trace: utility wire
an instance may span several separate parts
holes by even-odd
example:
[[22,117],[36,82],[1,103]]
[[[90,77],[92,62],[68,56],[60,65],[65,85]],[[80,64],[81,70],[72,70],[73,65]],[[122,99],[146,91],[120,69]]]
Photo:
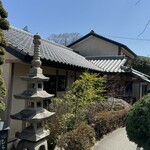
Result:
[[141,0],[138,0],[135,4],[135,6],[139,4]]
[[145,31],[150,23],[150,19],[145,26],[145,27],[142,32],[138,35],[138,37],[142,35]]
[[150,41],[150,39],[144,39],[138,38],[126,37],[115,36],[109,35],[105,35],[105,37],[110,37],[122,39],[132,40],[143,41]]
[[[143,30],[138,36],[138,37],[142,35],[146,30],[150,23],[150,20],[148,20],[147,24],[146,24],[144,29]],[[135,4],[135,6],[139,4],[141,0],[138,0]]]

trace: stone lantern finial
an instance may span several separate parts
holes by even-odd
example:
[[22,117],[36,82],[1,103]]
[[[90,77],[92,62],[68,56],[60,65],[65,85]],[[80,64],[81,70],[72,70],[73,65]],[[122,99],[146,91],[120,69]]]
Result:
[[41,66],[40,53],[40,48],[39,48],[41,44],[40,38],[41,39],[40,35],[36,34],[35,36],[34,34],[33,44],[34,42],[34,54],[33,59],[31,63],[33,67],[38,68]]

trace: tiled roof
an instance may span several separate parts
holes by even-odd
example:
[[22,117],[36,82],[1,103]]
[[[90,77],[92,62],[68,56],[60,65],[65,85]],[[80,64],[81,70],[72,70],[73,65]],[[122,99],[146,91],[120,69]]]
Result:
[[150,76],[147,75],[138,71],[134,69],[132,69],[131,72],[136,76],[145,81],[150,83]]
[[[57,64],[66,65],[87,69],[102,71],[99,68],[88,61],[82,56],[72,51],[74,50],[71,49],[66,47],[55,43],[47,40],[45,39],[41,39],[41,48],[40,46],[41,54],[41,59],[44,60],[57,63]],[[28,56],[32,57],[33,55],[34,48],[33,41],[33,34],[30,33],[23,30],[12,27],[7,31],[4,31],[4,33],[9,43],[9,47],[10,47],[15,51],[14,54],[17,50],[17,54],[21,54],[24,56]],[[24,59],[23,61],[25,61]]]
[[119,72],[125,72],[125,71],[121,69],[121,66],[125,65],[125,64],[127,60],[124,56],[95,56],[97,57],[89,56],[91,57],[86,57],[88,60],[101,69],[105,71],[103,72],[112,72],[110,73]]
[[123,72],[129,73],[133,74],[131,75],[138,78],[139,79],[150,83],[150,76],[136,70],[130,67],[125,66],[121,66],[121,69],[125,71]]

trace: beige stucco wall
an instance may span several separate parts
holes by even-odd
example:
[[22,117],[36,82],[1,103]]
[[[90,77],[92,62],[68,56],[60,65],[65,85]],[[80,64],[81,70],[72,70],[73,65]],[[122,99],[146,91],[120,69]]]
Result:
[[78,42],[80,43],[73,46],[71,47],[75,50],[78,51],[81,55],[86,56],[95,56],[110,55],[118,55],[118,46],[106,41],[105,41],[93,36],[90,36],[89,38],[81,42]]
[[[14,64],[14,69],[13,74],[14,72],[13,80],[12,95],[11,100],[9,100],[11,105],[9,109],[10,109],[10,113],[13,114],[14,114],[25,108],[25,102],[24,100],[16,99],[15,99],[13,95],[16,94],[18,94],[22,92],[27,88],[27,84],[26,82],[21,80],[20,77],[21,76],[26,75],[30,66],[25,64]],[[21,121],[18,121],[10,119],[10,137],[11,141],[14,137],[14,136],[17,131],[21,131],[22,129],[22,125]]]
[[126,49],[122,48],[121,49],[121,55],[124,55],[131,59],[135,59],[135,56],[128,52]]
[[22,61],[18,59],[18,58],[7,52],[5,54],[5,62],[7,63],[11,63],[16,62],[14,63],[19,62],[20,62]]
[[102,56],[119,55],[124,55],[132,60],[133,59],[136,57],[126,49],[110,42],[104,40],[94,36],[91,36],[87,38],[72,46],[71,47],[72,49],[76,51],[80,54],[84,56]]

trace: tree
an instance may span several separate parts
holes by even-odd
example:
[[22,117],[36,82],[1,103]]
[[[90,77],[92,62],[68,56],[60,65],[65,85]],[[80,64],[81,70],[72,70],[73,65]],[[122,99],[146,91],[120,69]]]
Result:
[[133,105],[133,107],[129,112],[126,119],[126,128],[127,134],[130,140],[134,142],[139,146],[137,147],[143,147],[144,149],[145,150],[149,150],[150,148],[150,117],[149,119],[150,113],[150,94],[147,95],[143,97]]
[[100,101],[105,100],[105,94],[104,96],[105,90],[105,84],[106,80],[105,77],[99,77],[99,75],[95,73],[90,73],[86,72],[82,74],[79,79],[74,82],[70,91],[67,92],[64,97],[64,101],[66,101],[70,106],[71,110],[71,114],[73,114],[74,115],[73,120],[73,125],[75,126],[81,122],[86,120],[87,115],[90,108],[91,107],[97,105]]
[[81,37],[81,34],[79,33],[63,33],[61,34],[53,34],[48,37],[49,38],[47,39],[52,41],[66,46],[77,40]]
[[146,57],[138,56],[135,60],[132,65],[134,69],[138,70],[139,71],[148,75],[150,75],[150,58]]
[[114,81],[108,80],[107,83],[107,94],[110,99],[111,99],[110,103],[111,101],[110,108],[108,109],[113,110],[114,109],[115,99],[116,98],[120,95],[121,95],[122,92],[124,87],[122,86],[121,88],[120,86],[119,82],[120,83],[119,81]]
[[6,91],[3,79],[2,78],[2,65],[4,62],[5,49],[7,46],[7,41],[4,35],[3,30],[8,30],[9,28],[9,24],[7,20],[6,19],[8,14],[7,13],[3,7],[1,0],[0,2],[0,111],[4,110],[4,103],[3,101]]

